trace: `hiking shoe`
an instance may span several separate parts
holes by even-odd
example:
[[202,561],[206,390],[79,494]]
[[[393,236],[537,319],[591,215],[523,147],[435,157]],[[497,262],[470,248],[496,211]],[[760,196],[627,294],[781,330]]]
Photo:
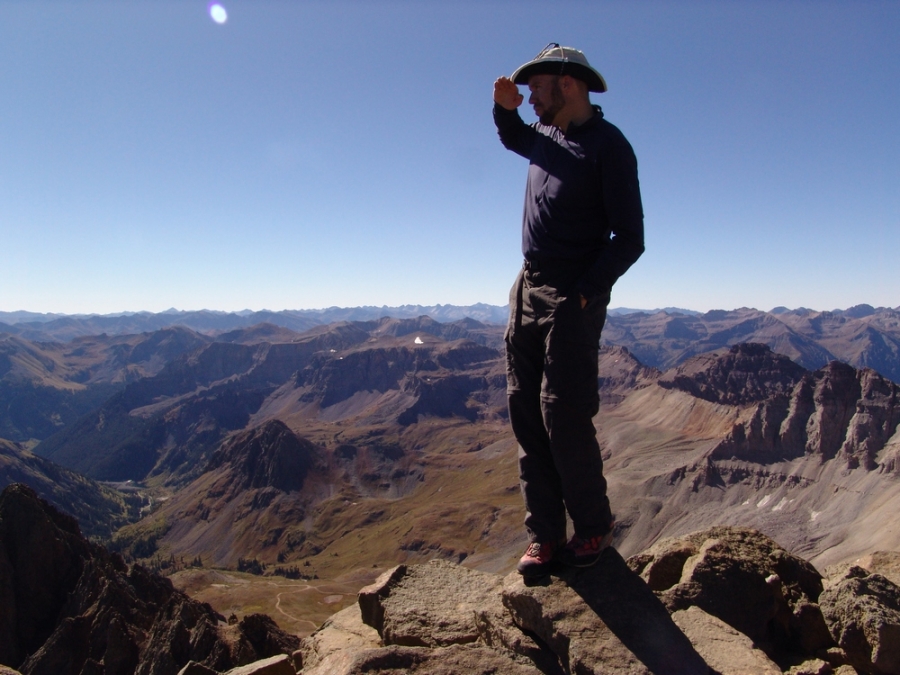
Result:
[[604,550],[611,545],[613,537],[613,528],[606,534],[584,539],[575,534],[560,553],[560,559],[565,565],[576,567],[590,567],[598,562]]
[[564,540],[557,542],[532,542],[528,547],[517,565],[517,571],[522,575],[528,577],[547,575],[555,565],[557,559],[557,555],[564,544]]

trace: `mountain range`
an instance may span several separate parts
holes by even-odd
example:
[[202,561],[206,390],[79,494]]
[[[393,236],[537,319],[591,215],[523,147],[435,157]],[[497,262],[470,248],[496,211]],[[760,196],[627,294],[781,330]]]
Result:
[[[97,508],[91,518],[107,518],[114,546],[129,558],[178,556],[230,568],[247,559],[301,566],[308,573],[325,577],[360,568],[443,557],[495,572],[509,569],[524,545],[514,443],[506,421],[502,327],[465,319],[447,323],[423,318],[336,322],[299,332],[272,323],[207,334],[176,326],[142,334],[85,336],[66,341],[37,342],[11,333],[0,338],[0,423],[7,453],[21,462],[48,461],[126,491],[138,508]],[[837,562],[879,547],[896,548],[900,535],[884,523],[896,507],[898,390],[886,373],[898,372],[896,310],[856,310],[839,313],[764,313],[749,309],[696,315],[662,313],[610,316],[605,339],[601,357],[602,409],[596,420],[618,523],[617,546],[625,555],[643,550],[658,539],[724,523],[756,527],[819,564]]]

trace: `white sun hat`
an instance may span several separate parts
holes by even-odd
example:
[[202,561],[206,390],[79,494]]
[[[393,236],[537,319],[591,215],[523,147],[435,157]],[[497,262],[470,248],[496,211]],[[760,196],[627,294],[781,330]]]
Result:
[[519,67],[512,75],[510,79],[517,84],[527,84],[530,77],[537,74],[568,75],[587,83],[589,91],[600,93],[607,91],[607,85],[601,74],[589,64],[583,52],[570,47],[561,46],[557,43],[549,43],[535,58]]

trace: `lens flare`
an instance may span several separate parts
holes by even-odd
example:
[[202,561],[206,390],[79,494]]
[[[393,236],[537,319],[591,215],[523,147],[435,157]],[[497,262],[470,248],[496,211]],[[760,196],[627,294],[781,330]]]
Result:
[[218,24],[224,24],[227,20],[227,13],[224,7],[218,3],[214,2],[209,4],[209,13],[214,22]]

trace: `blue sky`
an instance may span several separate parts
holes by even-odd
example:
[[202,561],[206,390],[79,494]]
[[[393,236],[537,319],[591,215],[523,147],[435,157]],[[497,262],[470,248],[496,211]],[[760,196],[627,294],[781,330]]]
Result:
[[900,2],[756,1],[509,2],[222,0],[229,19],[217,25],[203,0],[107,1],[0,0],[0,311],[88,313],[168,309],[292,309],[337,306],[504,302],[520,261],[520,222],[527,163],[499,145],[490,115],[492,81],[528,60],[551,40],[580,48],[606,78],[610,91],[592,98],[628,137],[638,155],[648,251],[614,289],[612,307],[715,309],[791,307],[842,308],[861,303],[900,306],[900,93]]

